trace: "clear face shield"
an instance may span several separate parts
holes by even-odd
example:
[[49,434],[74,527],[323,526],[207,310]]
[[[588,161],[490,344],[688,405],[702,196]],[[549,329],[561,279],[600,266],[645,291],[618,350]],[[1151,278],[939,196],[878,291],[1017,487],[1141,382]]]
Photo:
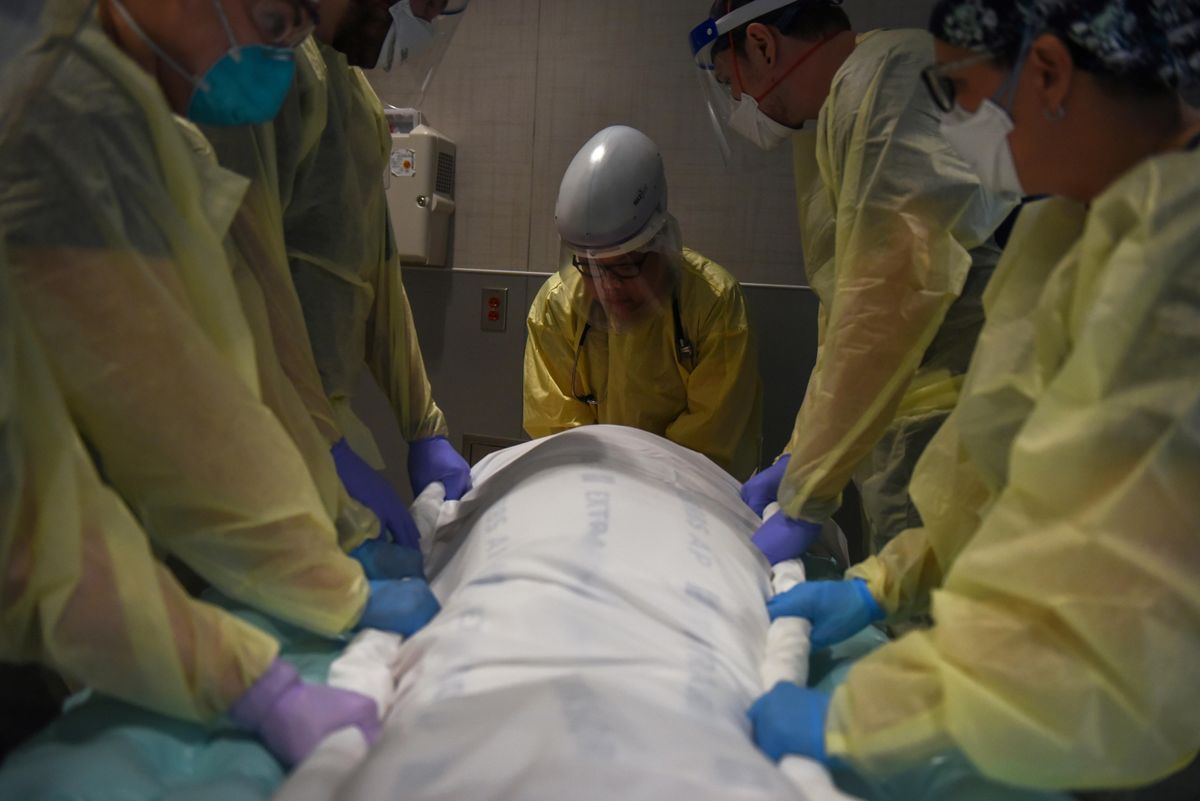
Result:
[[641,242],[637,238],[621,246],[605,249],[577,248],[563,241],[560,252],[560,271],[568,284],[579,281],[579,291],[573,295],[578,314],[585,315],[590,327],[618,332],[630,331],[665,312],[670,307],[677,287],[682,246],[678,223],[669,215],[664,215],[665,219],[653,234]]
[[733,95],[733,85],[735,81],[741,86],[738,61],[734,56],[733,31],[763,16],[794,4],[798,0],[755,0],[716,19],[707,19],[691,31],[689,38],[706,112],[724,162],[728,166],[748,167],[762,161],[761,151],[769,151],[783,144],[798,130],[773,119],[759,108],[758,103],[829,40],[818,42],[804,53],[758,99],[743,91],[736,100]]
[[380,53],[375,69],[388,73],[372,79],[381,88],[384,102],[400,108],[419,108],[425,93],[470,4],[470,0],[401,0],[390,7],[392,23]]

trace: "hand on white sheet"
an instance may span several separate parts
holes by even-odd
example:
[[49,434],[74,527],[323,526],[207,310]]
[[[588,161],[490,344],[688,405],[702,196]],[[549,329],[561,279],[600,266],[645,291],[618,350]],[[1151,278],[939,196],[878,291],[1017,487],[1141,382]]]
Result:
[[394,632],[409,638],[426,625],[440,610],[440,604],[424,580],[415,578],[400,580],[369,581],[370,592],[366,606],[357,626],[359,630],[370,628]]
[[424,578],[423,563],[423,555],[415,544],[411,547],[388,541],[381,537],[367,540],[348,554],[361,564],[368,579],[373,580]]
[[303,681],[295,667],[277,658],[264,674],[230,707],[229,716],[236,724],[258,736],[266,746],[287,768],[300,763],[330,734],[348,727],[357,727],[369,743],[373,742],[380,732],[378,709],[374,701],[357,693]]
[[752,541],[772,565],[784,560],[798,558],[804,555],[812,544],[818,540],[822,532],[822,525],[814,522],[789,518],[782,514],[774,514],[752,535]]
[[443,484],[445,496],[450,500],[458,500],[472,488],[472,476],[470,466],[444,436],[440,435],[410,442],[407,466],[414,495],[419,495],[430,484],[436,482]]
[[751,706],[747,713],[752,724],[755,743],[772,760],[778,761],[786,755],[804,756],[828,765],[825,741],[825,725],[831,696],[823,692],[799,686],[789,682],[780,682]]
[[812,643],[815,648],[830,646],[846,640],[873,622],[884,619],[885,613],[870,592],[865,582],[860,579],[841,581],[819,581],[803,583],[769,600],[767,606],[768,613],[772,620],[784,617],[800,617],[812,622]]
[[790,454],[783,454],[774,464],[753,476],[743,484],[740,495],[743,501],[760,517],[765,517],[765,508],[777,500],[779,486],[786,471],[790,458]]

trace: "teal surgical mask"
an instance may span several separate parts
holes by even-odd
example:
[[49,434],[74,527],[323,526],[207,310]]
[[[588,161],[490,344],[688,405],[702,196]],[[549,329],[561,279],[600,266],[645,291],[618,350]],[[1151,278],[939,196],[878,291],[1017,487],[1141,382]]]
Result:
[[187,118],[200,124],[219,126],[236,126],[267,122],[275,117],[290,89],[295,71],[293,49],[258,44],[238,45],[219,0],[213,2],[230,43],[230,49],[201,76],[197,77],[168,55],[144,33],[119,0],[113,0],[113,4],[130,28],[171,68],[186,79],[195,87],[185,112]]

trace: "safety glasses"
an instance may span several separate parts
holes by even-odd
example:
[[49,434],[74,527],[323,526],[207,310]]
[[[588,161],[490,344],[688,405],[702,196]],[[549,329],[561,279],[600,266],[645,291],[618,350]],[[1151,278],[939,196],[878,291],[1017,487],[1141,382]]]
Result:
[[924,83],[935,103],[941,111],[948,113],[953,111],[956,103],[956,89],[950,75],[965,68],[992,60],[994,57],[988,53],[980,53],[966,58],[940,65],[933,65],[924,69],[921,74]]
[[[995,55],[990,53],[981,53],[952,62],[929,67],[922,71],[922,78],[934,101],[943,112],[948,113],[954,110],[956,103],[956,92],[953,82],[947,75],[958,70],[995,59]],[[1019,84],[1020,77],[1032,46],[1035,30],[1031,28],[1025,33],[1016,57],[1007,77],[990,99],[1004,111],[1011,112]]]
[[581,260],[577,255],[573,255],[571,260],[572,266],[582,275],[586,277],[597,277],[597,273],[623,279],[631,279],[639,277],[650,254],[649,252],[640,252],[625,258],[602,261],[598,260],[586,259]]

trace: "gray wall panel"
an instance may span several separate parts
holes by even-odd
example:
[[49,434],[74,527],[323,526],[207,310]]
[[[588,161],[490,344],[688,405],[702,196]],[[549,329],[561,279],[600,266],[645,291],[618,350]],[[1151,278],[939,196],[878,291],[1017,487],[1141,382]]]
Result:
[[801,404],[816,355],[817,319],[818,302],[814,293],[807,289],[775,288],[747,286],[744,290],[751,321],[758,340],[760,373],[764,383],[763,457],[766,464],[771,463],[786,445],[793,428],[795,416]]

